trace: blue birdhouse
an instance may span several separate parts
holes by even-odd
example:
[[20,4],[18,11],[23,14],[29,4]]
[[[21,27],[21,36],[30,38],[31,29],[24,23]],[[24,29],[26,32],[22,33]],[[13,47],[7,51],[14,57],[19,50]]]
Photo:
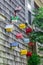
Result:
[[30,42],[29,38],[24,38],[23,41],[24,39],[24,43],[29,43]]
[[10,43],[10,47],[13,49],[17,47],[18,47],[19,43],[17,42],[12,42],[14,43]]

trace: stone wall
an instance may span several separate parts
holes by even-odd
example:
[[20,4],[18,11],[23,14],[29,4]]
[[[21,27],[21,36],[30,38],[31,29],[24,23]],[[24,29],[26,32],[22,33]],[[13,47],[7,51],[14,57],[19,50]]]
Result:
[[[20,22],[21,23],[24,23],[25,21],[25,0],[23,3],[23,0],[0,0],[0,13],[6,17],[7,19],[4,21],[0,21],[0,30],[2,30],[2,32],[0,32],[0,65],[26,65],[27,64],[26,57],[27,56],[21,56],[20,53],[21,48],[22,49],[26,49],[27,47],[27,43],[26,45],[23,41],[23,39],[16,39],[16,33],[21,32],[23,33],[23,36],[24,38],[28,36],[25,35],[25,31],[24,30],[20,30],[18,26]],[[5,29],[6,23],[7,25],[10,21],[10,17],[14,15],[14,10],[16,6],[21,6],[22,7],[22,11],[21,9],[20,13],[17,13],[17,17],[18,15],[20,19],[17,23],[14,24],[14,31],[10,33],[6,32],[5,33]],[[13,50],[10,49],[10,43],[16,41],[19,43],[19,47],[17,47]]]
[[[16,39],[16,33],[21,32],[22,32],[24,38],[27,37],[26,32],[25,34],[25,29],[21,30],[22,29],[19,29],[18,25],[21,23],[26,23],[24,22],[28,21],[28,9],[30,11],[27,7],[27,3],[30,1],[27,0],[0,0],[0,14],[4,15],[6,19],[5,21],[1,21],[0,19],[0,65],[27,65],[27,60],[26,56],[21,56],[20,54],[20,50],[23,49],[28,49],[27,45],[28,44],[24,43],[23,39]],[[12,16],[14,16],[14,11],[16,7],[17,6],[21,6],[22,8],[20,12],[16,14],[18,15],[16,16],[19,16],[20,20],[17,20],[19,21],[15,23],[14,26],[14,31],[10,32],[11,33],[5,32],[5,28],[6,24],[9,24],[10,22],[11,15]],[[13,50],[10,49],[10,43],[16,41],[19,43],[19,47],[17,47]],[[32,9],[33,9],[32,6],[33,8],[32,3],[31,5],[30,3]],[[32,0],[32,2],[31,3],[34,1]],[[31,21],[33,18],[32,16],[32,18]],[[33,3],[33,5],[34,5],[34,4]],[[32,11],[31,12],[32,14]]]

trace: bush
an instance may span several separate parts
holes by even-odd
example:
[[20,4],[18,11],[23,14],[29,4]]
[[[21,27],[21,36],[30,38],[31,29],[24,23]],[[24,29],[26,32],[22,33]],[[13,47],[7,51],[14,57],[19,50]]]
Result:
[[28,65],[39,65],[40,63],[40,57],[36,54],[31,54],[33,55],[29,58],[28,59]]

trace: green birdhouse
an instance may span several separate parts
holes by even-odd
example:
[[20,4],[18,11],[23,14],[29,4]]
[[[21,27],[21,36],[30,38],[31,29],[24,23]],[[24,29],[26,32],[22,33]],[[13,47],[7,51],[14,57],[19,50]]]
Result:
[[13,23],[17,22],[19,19],[19,17],[17,16],[13,16],[11,17],[12,23]]

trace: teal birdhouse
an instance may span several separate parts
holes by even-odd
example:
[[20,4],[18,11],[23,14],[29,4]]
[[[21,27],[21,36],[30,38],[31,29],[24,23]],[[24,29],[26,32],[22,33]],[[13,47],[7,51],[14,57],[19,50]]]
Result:
[[19,19],[19,17],[17,16],[12,16],[11,19],[12,23],[14,23],[18,21]]
[[29,38],[24,38],[23,41],[24,39],[24,43],[29,43],[30,42]]

